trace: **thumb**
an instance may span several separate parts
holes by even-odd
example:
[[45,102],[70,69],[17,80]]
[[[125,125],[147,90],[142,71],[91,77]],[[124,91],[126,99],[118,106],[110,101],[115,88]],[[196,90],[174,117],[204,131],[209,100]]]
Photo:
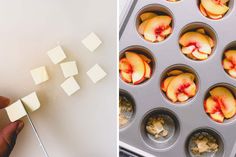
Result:
[[24,127],[24,123],[21,121],[18,121],[11,123],[4,128],[2,130],[0,133],[0,148],[1,146],[0,153],[0,157],[8,157],[10,154],[15,144],[17,135],[18,135],[23,128]]

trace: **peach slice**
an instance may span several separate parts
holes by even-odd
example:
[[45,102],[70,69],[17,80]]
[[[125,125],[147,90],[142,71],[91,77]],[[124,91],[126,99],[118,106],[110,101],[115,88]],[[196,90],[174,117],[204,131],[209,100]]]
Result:
[[208,17],[214,20],[217,20],[222,18],[224,16],[222,15],[215,15],[208,12],[207,11],[207,15],[210,16]]
[[236,68],[228,70],[229,75],[233,77],[234,78],[236,78]]
[[164,30],[162,31],[160,35],[163,36],[167,36],[172,33],[172,28],[170,26],[168,27]]
[[230,1],[228,0],[220,0],[221,4],[225,4]]
[[167,76],[176,76],[183,73],[183,71],[181,70],[173,70],[169,72],[168,71]]
[[122,58],[119,63],[119,70],[123,71],[129,73],[127,72],[132,72],[132,68],[129,62],[126,58]]
[[144,34],[144,30],[149,20],[147,20],[143,22],[139,25],[138,31],[142,36]]
[[157,16],[158,15],[152,12],[147,12],[142,14],[141,13],[140,18],[142,22],[146,20],[150,19]]
[[225,55],[228,60],[232,61],[232,63],[236,64],[236,50],[229,50],[225,52]]
[[145,77],[145,67],[144,62],[141,57],[137,54],[132,52],[126,52],[126,57],[130,64],[132,68],[132,78],[133,84],[138,84],[142,82],[145,78],[144,75]]
[[224,115],[219,111],[216,112],[212,114],[210,114],[210,117],[215,121],[221,123],[223,123],[224,119]]
[[151,68],[149,64],[144,61],[145,67],[145,78],[150,78],[151,76],[151,72],[152,74],[151,69]]
[[147,40],[152,42],[161,41],[163,40],[163,36],[161,36],[161,33],[167,28],[168,28],[171,23],[172,18],[168,16],[164,16],[165,15],[161,16],[157,16],[149,20],[149,21],[146,26],[144,30],[144,38]]
[[229,7],[225,6],[227,5],[221,4],[219,3],[214,0],[201,0],[201,3],[206,10],[208,12],[212,14],[218,15],[222,15],[226,13],[228,11]]
[[122,80],[128,83],[131,83],[132,81],[132,73],[129,73],[122,71],[120,73]]
[[207,16],[207,13],[205,9],[202,5],[201,3],[199,7],[201,13],[205,16]]
[[224,69],[229,70],[233,68],[234,68],[234,66],[232,62],[225,58],[226,59],[224,59],[222,64],[223,64]]
[[197,50],[196,49],[193,53],[192,51],[192,55],[196,58],[200,60],[206,60],[208,57],[208,55],[204,53],[202,53]]
[[181,36],[180,40],[179,38],[179,42],[182,46],[186,47],[187,46],[194,45],[198,50],[200,52],[207,54],[211,54],[212,50],[209,42],[207,38],[202,34],[198,32],[188,32]]
[[227,88],[223,87],[217,87],[213,89],[210,92],[211,95],[214,101],[216,101],[220,106],[222,112],[225,118],[231,118],[235,115],[236,111],[236,102],[234,97],[232,93]]
[[189,98],[189,96],[183,93],[181,93],[177,95],[177,100],[180,102],[184,102],[188,100]]
[[[181,74],[175,77],[170,83],[167,89],[167,93],[166,91],[167,96],[171,101],[175,102],[179,99],[178,98],[177,96],[182,93],[183,93],[188,96],[190,96],[185,90],[193,84],[195,83],[193,82],[195,77],[193,74],[189,73],[184,73],[182,74]],[[195,90],[194,93],[196,92]]]
[[197,88],[195,83],[191,83],[193,84],[189,84],[191,85],[189,86],[184,89],[184,94],[185,92],[187,96],[188,95],[190,97],[191,97],[195,96]]
[[163,81],[161,85],[161,89],[165,92],[166,92],[168,87],[170,83],[175,77],[176,76],[171,76],[169,77],[168,77]]
[[191,46],[183,47],[181,48],[183,49],[181,49],[184,55],[185,54],[190,54],[197,48],[193,45],[189,45]]
[[198,32],[202,34],[206,34],[205,30],[202,28],[200,28],[195,31]]
[[143,60],[144,61],[149,64],[150,62],[151,64],[151,59],[150,59],[144,55],[143,54],[139,54],[139,55]]
[[208,97],[206,101],[204,103],[205,112],[210,114],[214,114],[215,112],[220,111],[220,108],[216,101],[215,102],[211,96],[209,97]]

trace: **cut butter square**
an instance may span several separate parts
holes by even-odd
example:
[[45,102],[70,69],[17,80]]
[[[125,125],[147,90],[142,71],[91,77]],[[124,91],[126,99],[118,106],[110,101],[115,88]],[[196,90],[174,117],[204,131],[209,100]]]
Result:
[[23,104],[24,104],[28,112],[32,112],[40,108],[40,102],[36,93],[37,92],[34,92],[26,96],[21,99]]
[[93,83],[97,83],[98,81],[102,79],[107,75],[105,71],[97,64],[93,66],[87,73],[87,74],[89,77],[93,82]]
[[25,116],[27,115],[25,114],[27,114],[25,109],[21,101],[19,100],[9,106],[5,108],[8,116],[11,122],[13,122]]
[[34,69],[30,71],[31,73],[31,75],[36,85],[40,84],[48,80],[49,78],[47,71],[45,66],[41,66],[41,67]]
[[60,64],[64,77],[67,78],[71,76],[77,75],[78,73],[78,71],[77,66],[75,61],[71,61],[69,62],[65,62]]
[[92,52],[96,50],[102,42],[101,41],[97,35],[93,32],[91,32],[87,37],[82,40],[82,42],[86,48],[90,50]]
[[61,46],[58,46],[48,51],[47,54],[51,60],[54,64],[57,64],[64,60],[66,57],[66,56]]
[[75,81],[74,77],[71,77],[69,78],[62,83],[61,86],[62,88],[68,96],[71,96],[72,95],[80,89],[80,87],[76,80]]

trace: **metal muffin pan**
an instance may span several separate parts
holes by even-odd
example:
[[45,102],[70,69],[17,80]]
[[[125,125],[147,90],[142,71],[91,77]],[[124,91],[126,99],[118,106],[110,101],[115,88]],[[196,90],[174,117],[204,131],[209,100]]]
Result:
[[[191,134],[199,130],[206,131],[215,134],[218,141],[220,141],[220,148],[219,152],[211,156],[218,157],[234,157],[236,153],[236,117],[233,118],[220,124],[210,119],[204,110],[203,103],[208,93],[209,89],[217,85],[228,85],[236,97],[236,80],[229,76],[224,70],[221,63],[222,61],[223,52],[230,47],[236,47],[236,41],[235,26],[236,21],[235,10],[236,4],[231,0],[229,5],[230,9],[226,15],[221,20],[212,20],[203,16],[198,9],[199,0],[183,0],[176,2],[169,2],[165,0],[134,0],[128,11],[120,27],[120,58],[126,50],[145,49],[153,59],[154,65],[152,77],[146,81],[138,85],[134,85],[126,83],[120,78],[119,83],[120,91],[125,91],[134,99],[135,105],[135,114],[130,124],[120,130],[120,143],[124,143],[124,147],[134,148],[142,152],[158,157],[191,156],[188,150],[188,142]],[[180,67],[186,67],[193,71],[197,78],[198,90],[196,96],[182,104],[175,104],[168,100],[162,92],[160,88],[160,82],[167,70],[175,66]],[[173,20],[173,32],[168,38],[161,42],[157,43],[152,43],[145,40],[137,31],[138,18],[141,13],[149,11],[163,11],[172,16]],[[204,27],[216,42],[212,55],[206,60],[202,61],[195,61],[188,58],[181,53],[178,41],[181,34],[197,27]],[[168,113],[175,122],[173,137],[162,144],[154,141],[146,135],[144,126],[147,117],[151,114],[163,114]]]

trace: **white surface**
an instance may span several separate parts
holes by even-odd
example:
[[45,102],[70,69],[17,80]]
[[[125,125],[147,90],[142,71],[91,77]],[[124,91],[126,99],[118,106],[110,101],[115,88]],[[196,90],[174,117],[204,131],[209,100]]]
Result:
[[[0,95],[7,96],[11,98],[13,102],[18,99],[36,90],[41,104],[40,109],[30,115],[45,145],[50,157],[112,157],[116,156],[116,116],[116,61],[116,2],[109,0],[68,0],[2,0],[0,3],[0,70],[1,74],[0,81]],[[52,63],[46,53],[49,50],[57,46],[57,42],[60,42],[69,60],[74,60],[78,61],[79,74],[76,78],[81,86],[81,90],[69,98],[59,86],[65,79],[61,72],[60,66]],[[16,145],[11,157],[43,157],[43,154],[34,135],[32,130],[29,125],[26,118],[23,118],[26,124],[25,128],[18,138]],[[50,80],[38,86],[34,85],[29,71],[35,67],[38,67],[45,64],[49,74]],[[91,53],[85,48],[81,42],[84,37],[92,31],[94,31],[100,37],[103,42],[96,51],[96,53]],[[95,84],[88,78],[86,72],[97,62],[109,75],[101,81]],[[9,122],[6,112],[3,109],[0,115],[0,127]]]
[[19,100],[15,102],[6,108],[6,111],[9,118],[11,122],[13,122],[23,117],[27,114],[23,105],[21,101]]
[[78,73],[78,71],[77,66],[75,61],[71,61],[69,62],[65,62],[60,64],[64,77],[67,78],[71,76],[77,75]]
[[58,46],[48,51],[47,53],[49,57],[54,64],[57,64],[62,61],[66,58],[66,56],[61,46]]
[[98,36],[93,32],[91,33],[86,37],[82,40],[82,42],[86,48],[87,48],[92,52],[96,50],[101,44],[102,43]]
[[69,78],[62,83],[61,86],[62,88],[68,96],[70,96],[80,89],[80,87],[76,80],[75,81],[74,77],[71,77]]
[[49,79],[47,71],[45,66],[41,66],[41,67],[34,69],[30,71],[31,73],[31,75],[36,85],[40,84],[48,80]]
[[41,105],[37,95],[36,92],[34,92],[26,96],[21,99],[22,102],[26,108],[27,111],[30,112],[36,111],[36,110],[40,108],[40,104]]
[[97,64],[93,66],[87,73],[87,74],[89,77],[93,82],[94,83],[96,83],[102,79],[107,75],[105,71]]

